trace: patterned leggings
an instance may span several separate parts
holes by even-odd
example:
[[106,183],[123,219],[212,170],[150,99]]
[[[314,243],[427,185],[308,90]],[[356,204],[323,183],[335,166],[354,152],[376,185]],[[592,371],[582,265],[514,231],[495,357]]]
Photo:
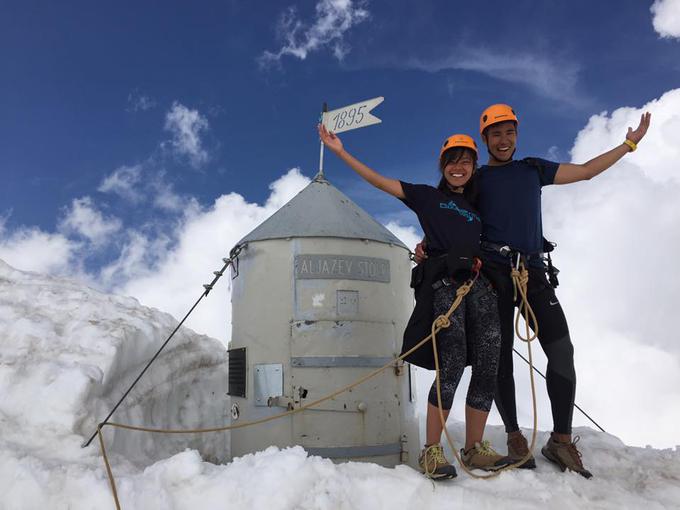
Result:
[[[472,374],[466,400],[467,405],[477,410],[490,411],[496,387],[498,363],[500,353],[501,335],[496,294],[488,280],[481,274],[472,289],[450,318],[451,326],[437,333],[437,348],[439,356],[442,403],[443,409],[449,410],[452,406],[454,395],[468,360],[472,366]],[[438,288],[434,294],[434,313],[436,317],[447,312],[455,298],[458,284]],[[437,407],[436,379],[429,392],[428,401]]]

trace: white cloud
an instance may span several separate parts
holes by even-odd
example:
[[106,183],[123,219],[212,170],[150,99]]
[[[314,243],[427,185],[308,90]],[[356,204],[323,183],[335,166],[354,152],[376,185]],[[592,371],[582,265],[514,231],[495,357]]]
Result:
[[166,176],[164,172],[159,172],[148,184],[148,195],[153,197],[153,205],[158,208],[165,211],[178,213],[181,212],[188,212],[189,209],[198,207],[196,200],[179,194],[175,191],[174,186],[166,181]]
[[[212,271],[222,268],[222,260],[239,240],[282,206],[311,181],[296,168],[290,170],[270,186],[271,194],[264,206],[248,202],[236,192],[220,196],[210,208],[192,210],[176,228],[176,240],[173,244],[140,235],[134,236],[117,262],[102,272],[110,280],[120,280],[116,287],[118,292],[134,296],[144,304],[159,308],[181,318],[201,293],[203,284],[213,280]],[[231,314],[230,307],[226,304],[230,278],[226,275],[189,319],[188,325],[197,331],[227,341]]]
[[653,24],[655,31],[665,38],[680,38],[680,0],[656,0],[651,7],[651,11],[653,16]]
[[196,168],[206,163],[209,159],[209,154],[203,146],[201,138],[201,133],[209,130],[209,124],[207,118],[203,116],[196,110],[193,110],[175,101],[166,116],[164,129],[172,133],[173,137],[170,141],[163,144],[163,146],[169,145],[177,155],[187,157],[191,165]]
[[[675,269],[680,248],[680,207],[676,199],[680,194],[680,174],[676,168],[680,157],[677,135],[680,124],[680,89],[675,89],[640,108],[623,108],[593,116],[577,136],[571,152],[573,162],[583,162],[621,143],[629,126],[636,127],[643,111],[651,111],[652,119],[649,131],[636,152],[627,155],[612,168],[591,181],[571,185],[546,188],[543,198],[546,236],[559,242],[554,261],[562,271],[558,294],[567,314],[575,346],[579,379],[578,399],[611,432],[618,435],[630,444],[676,445],[680,441],[675,424],[680,420],[680,386],[677,373],[680,366],[680,333],[677,310],[680,305],[680,273]],[[576,414],[579,423],[586,422]]]
[[143,198],[138,187],[141,177],[142,165],[135,165],[133,166],[121,166],[103,180],[97,190],[103,193],[111,193],[116,194],[132,202],[140,202]]
[[[294,167],[270,185],[271,194],[263,205],[248,202],[240,195],[233,193],[220,196],[210,208],[201,208],[195,198],[180,198],[170,193],[172,205],[181,203],[181,210],[168,210],[177,214],[119,233],[120,224],[97,211],[89,197],[74,200],[60,225],[61,233],[49,233],[36,228],[21,228],[9,233],[6,226],[8,215],[0,216],[0,259],[19,269],[72,276],[84,281],[89,285],[133,296],[147,305],[156,307],[181,318],[202,291],[202,284],[212,280],[212,271],[221,268],[223,259],[238,241],[287,202],[311,181]],[[231,313],[225,296],[229,288],[229,277],[225,275],[219,286],[192,316],[188,323],[195,330],[226,341],[228,336]],[[122,247],[113,261],[102,268],[85,271],[83,262],[92,252],[92,245],[74,240],[72,236],[83,236],[94,243],[102,241],[115,232]]]
[[384,226],[389,230],[407,246],[410,250],[414,250],[416,244],[422,240],[422,236],[417,229],[412,226],[406,226],[394,221],[390,221]]
[[18,269],[54,274],[61,274],[69,272],[71,267],[74,263],[74,255],[79,247],[79,243],[71,240],[61,234],[45,232],[35,227],[27,228],[21,228],[11,233],[7,232],[4,226],[0,230],[0,259]]
[[99,271],[98,280],[105,288],[111,288],[134,279],[146,277],[152,272],[160,259],[170,252],[171,238],[161,233],[154,236],[144,234],[136,230],[131,230],[126,233],[126,240],[117,259]]
[[514,51],[509,53],[482,47],[459,47],[448,56],[434,59],[410,58],[400,58],[392,64],[398,68],[417,69],[433,73],[445,70],[462,70],[479,72],[492,78],[525,86],[543,96],[554,100],[576,106],[582,106],[586,101],[577,89],[581,67],[575,62],[553,57],[546,57],[536,54]]
[[[680,88],[665,92],[659,99],[652,101],[644,107],[652,113],[652,122],[648,134],[641,144],[640,150],[624,158],[623,163],[624,168],[633,168],[642,173],[644,177],[654,182],[661,183],[668,181],[680,182],[680,174],[675,163],[680,160],[680,147],[677,142],[680,125]],[[610,115],[605,112],[591,117],[585,128],[578,135],[571,155],[575,161],[584,162],[595,154],[606,151],[623,140],[629,126],[635,128],[639,122],[642,109],[626,107],[617,109]]]
[[302,174],[299,168],[292,168],[286,174],[269,185],[271,193],[266,202],[264,207],[270,214],[274,212],[284,205],[306,186],[311,180]]
[[329,45],[336,59],[342,60],[349,51],[349,47],[344,39],[345,33],[352,27],[368,19],[370,13],[361,6],[357,6],[350,0],[320,0],[315,7],[316,14],[314,20],[309,25],[298,19],[296,9],[292,7],[285,11],[281,16],[278,27],[278,35],[284,42],[283,46],[276,52],[265,51],[258,61],[263,67],[280,62],[281,58],[286,55],[293,56],[301,60],[306,59],[309,53],[319,50]]
[[59,224],[61,230],[77,234],[86,238],[96,246],[100,246],[110,239],[110,236],[120,230],[122,226],[122,222],[118,218],[110,217],[105,217],[101,212],[97,210],[91,198],[86,196],[74,200]]
[[146,111],[151,109],[155,107],[156,103],[153,98],[147,95],[143,94],[137,89],[134,89],[128,96],[127,101],[128,105],[125,111],[131,112]]
[[[153,169],[153,157],[145,163],[132,166],[123,166],[117,169],[110,175],[105,177],[98,189],[98,191],[117,195],[136,205],[145,200],[157,208],[169,212],[181,212],[195,205],[195,200],[177,193],[172,183],[168,182],[166,172]],[[142,173],[146,166],[146,179],[142,179]]]
[[550,160],[551,161],[562,161],[561,153],[558,146],[554,145],[550,146],[546,153],[546,159]]

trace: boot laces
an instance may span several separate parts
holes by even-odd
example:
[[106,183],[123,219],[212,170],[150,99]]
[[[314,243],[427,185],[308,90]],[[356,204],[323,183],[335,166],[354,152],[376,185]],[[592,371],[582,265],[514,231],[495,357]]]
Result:
[[[435,473],[438,466],[449,464],[443,454],[443,449],[441,445],[435,444],[427,448],[425,452],[425,460],[424,465],[426,474],[430,475]],[[430,460],[434,461],[432,465],[432,469],[430,472],[430,462],[427,461]]]
[[565,445],[565,447],[570,454],[572,458],[579,468],[583,469],[582,458],[581,460],[582,455],[580,451],[577,449],[576,445],[580,440],[580,436],[575,436],[573,441]]
[[498,454],[491,446],[490,442],[488,440],[484,440],[476,445],[476,449],[479,454],[485,456],[498,456]]

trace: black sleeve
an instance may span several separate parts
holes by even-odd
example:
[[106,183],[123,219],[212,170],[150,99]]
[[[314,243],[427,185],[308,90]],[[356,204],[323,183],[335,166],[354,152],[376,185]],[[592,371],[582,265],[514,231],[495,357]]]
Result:
[[540,158],[529,157],[522,160],[526,163],[537,168],[541,185],[542,186],[550,185],[554,183],[555,176],[559,167],[559,163],[558,163]]
[[415,212],[422,210],[427,201],[430,196],[433,189],[431,186],[419,184],[414,184],[401,181],[400,180],[405,197],[402,202]]

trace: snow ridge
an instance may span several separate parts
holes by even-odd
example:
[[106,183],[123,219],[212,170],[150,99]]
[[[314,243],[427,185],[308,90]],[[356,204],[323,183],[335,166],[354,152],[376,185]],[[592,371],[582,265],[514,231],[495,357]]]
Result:
[[[473,480],[462,473],[454,480],[434,484],[406,465],[389,470],[373,464],[347,463],[338,465],[318,457],[309,457],[301,447],[282,449],[274,447],[221,464],[206,461],[227,462],[228,435],[166,436],[107,428],[106,439],[123,509],[253,508],[258,509],[370,509],[467,507],[472,508],[630,508],[663,509],[680,507],[680,449],[630,448],[613,436],[585,428],[577,429],[585,464],[595,475],[592,480],[561,472],[538,455],[538,469],[505,472],[492,481]],[[135,299],[104,294],[68,280],[18,271],[0,262],[0,509],[113,509],[113,501],[97,444],[82,450],[82,444],[177,323],[170,315],[141,306]],[[227,413],[225,348],[220,342],[182,328],[113,419],[122,423],[172,428],[209,427],[228,423]],[[505,437],[501,427],[489,427],[487,436],[497,446],[503,445]],[[463,424],[453,421],[449,427],[455,438],[463,437]],[[547,440],[547,433],[539,433],[538,448]]]

